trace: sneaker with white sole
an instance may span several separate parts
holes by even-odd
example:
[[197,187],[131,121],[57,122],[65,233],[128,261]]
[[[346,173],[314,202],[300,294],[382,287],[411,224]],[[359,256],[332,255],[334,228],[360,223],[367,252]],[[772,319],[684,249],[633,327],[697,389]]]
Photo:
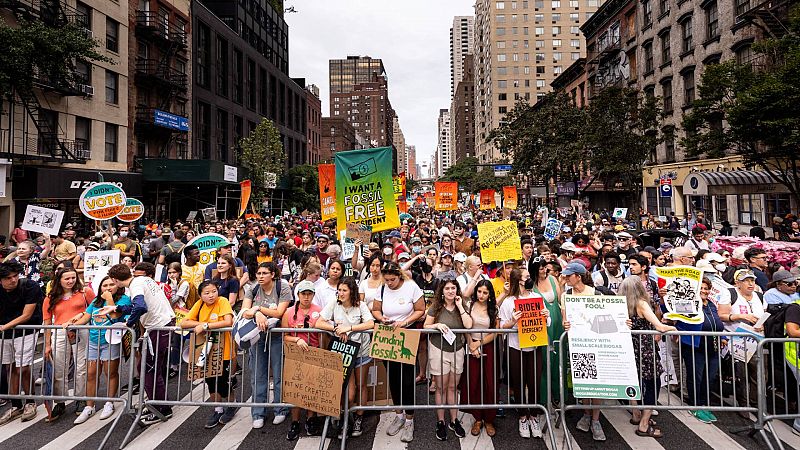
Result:
[[398,434],[405,424],[405,416],[401,415],[396,415],[386,431],[386,434],[390,436],[394,436]]
[[101,413],[99,417],[100,420],[105,420],[109,418],[113,415],[115,411],[114,404],[110,402],[106,402]]
[[23,408],[23,413],[21,416],[21,421],[26,422],[31,420],[35,418],[37,414],[37,407],[35,403],[26,403]]
[[592,421],[591,426],[592,437],[596,441],[605,441],[606,439],[601,423],[598,421]]
[[542,428],[540,423],[539,418],[533,417],[529,420],[530,426],[531,436],[534,438],[543,438]]
[[585,432],[588,432],[591,424],[591,416],[589,415],[583,415],[576,425],[577,430]]
[[353,437],[358,437],[362,435],[363,433],[363,416],[357,415],[356,414],[353,424],[351,435]]
[[84,423],[89,420],[89,419],[95,412],[95,408],[92,406],[85,406],[80,414],[72,424],[77,425]]
[[518,429],[520,437],[528,439],[529,438],[531,438],[531,434],[530,425],[528,420],[520,420]]
[[412,442],[414,435],[414,420],[405,420],[405,423],[402,429],[401,436],[401,441],[407,443]]
[[255,429],[259,429],[263,428],[264,424],[264,418],[257,418],[252,420],[252,428]]
[[12,421],[19,417],[23,415],[23,409],[16,407],[12,407],[5,411],[0,418],[0,425],[3,425]]
[[275,415],[273,420],[272,423],[274,425],[279,425],[283,423],[286,419],[287,416],[284,414],[277,414],[279,415]]

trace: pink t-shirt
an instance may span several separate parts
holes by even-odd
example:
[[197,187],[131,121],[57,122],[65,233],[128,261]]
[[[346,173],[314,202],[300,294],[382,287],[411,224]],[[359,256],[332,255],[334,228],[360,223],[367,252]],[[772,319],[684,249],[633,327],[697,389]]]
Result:
[[[299,303],[294,306],[286,310],[285,315],[287,319],[288,328],[314,328],[318,319],[320,318],[321,308],[317,305],[312,303],[308,311],[308,315],[303,314],[299,309]],[[307,342],[309,346],[315,347],[319,347],[320,343],[319,333],[288,333],[290,336],[302,338]],[[308,316],[308,322],[305,321]]]

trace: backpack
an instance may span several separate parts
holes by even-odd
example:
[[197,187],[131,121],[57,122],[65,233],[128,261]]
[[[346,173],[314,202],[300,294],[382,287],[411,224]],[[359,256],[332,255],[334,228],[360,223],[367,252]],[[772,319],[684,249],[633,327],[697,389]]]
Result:
[[800,307],[797,303],[793,303],[789,304],[774,304],[768,306],[767,311],[770,315],[764,323],[764,334],[765,338],[783,338],[787,337],[785,329],[785,320],[787,311],[792,307]]
[[[600,273],[603,280],[603,286],[601,287],[608,288],[609,278],[605,270],[600,270],[599,273]],[[625,275],[624,271],[621,271],[622,278],[624,281]]]

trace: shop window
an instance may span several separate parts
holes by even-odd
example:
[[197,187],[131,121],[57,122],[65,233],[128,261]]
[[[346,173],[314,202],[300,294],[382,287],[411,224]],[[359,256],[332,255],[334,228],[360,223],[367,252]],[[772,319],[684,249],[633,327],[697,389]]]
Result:
[[715,196],[716,210],[716,215],[713,220],[715,222],[720,222],[724,220],[729,220],[728,216],[727,199],[726,195]]
[[739,223],[742,224],[749,224],[751,220],[755,220],[761,223],[762,207],[761,198],[761,194],[742,194],[738,196],[737,203],[738,203]]
[[707,218],[712,216],[712,205],[710,196],[689,196],[690,206],[686,209],[694,214],[698,212],[703,212]]
[[790,194],[765,194],[764,198],[766,214],[767,225],[771,225],[772,218],[776,216],[784,217],[791,212],[790,201]]
[[647,207],[647,211],[651,214],[658,215],[658,197],[659,193],[657,187],[646,187]]

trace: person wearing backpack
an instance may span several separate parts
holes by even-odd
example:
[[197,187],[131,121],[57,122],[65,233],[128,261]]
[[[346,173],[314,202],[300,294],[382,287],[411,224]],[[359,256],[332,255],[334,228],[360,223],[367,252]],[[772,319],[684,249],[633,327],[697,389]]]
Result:
[[615,294],[625,277],[625,273],[621,269],[622,261],[621,256],[617,253],[612,251],[605,254],[603,269],[592,274],[592,279],[596,288],[601,286],[610,290]]

